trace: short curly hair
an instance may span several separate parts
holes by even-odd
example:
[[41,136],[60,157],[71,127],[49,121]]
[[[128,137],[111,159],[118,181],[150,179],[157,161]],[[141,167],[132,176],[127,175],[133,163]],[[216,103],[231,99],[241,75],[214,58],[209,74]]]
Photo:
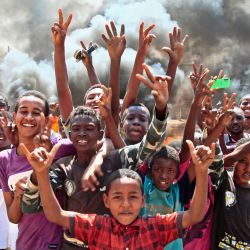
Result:
[[87,116],[91,117],[94,121],[96,125],[98,130],[102,129],[101,128],[101,121],[99,113],[94,110],[93,108],[85,106],[78,106],[71,112],[70,117],[69,124],[71,125],[73,121],[73,119],[77,116]]

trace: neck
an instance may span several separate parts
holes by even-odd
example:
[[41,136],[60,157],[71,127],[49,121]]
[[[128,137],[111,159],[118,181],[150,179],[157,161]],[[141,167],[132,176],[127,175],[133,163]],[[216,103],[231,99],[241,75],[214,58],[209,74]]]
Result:
[[89,164],[91,160],[91,159],[96,153],[96,151],[82,152],[77,151],[77,158],[79,163],[82,164]]

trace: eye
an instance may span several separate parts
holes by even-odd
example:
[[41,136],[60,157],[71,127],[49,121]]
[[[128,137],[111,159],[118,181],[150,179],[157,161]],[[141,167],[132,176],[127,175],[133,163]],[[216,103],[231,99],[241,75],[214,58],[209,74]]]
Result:
[[138,196],[136,195],[131,195],[130,198],[133,199],[138,199]]
[[118,200],[122,197],[118,195],[114,196],[113,197],[114,200]]

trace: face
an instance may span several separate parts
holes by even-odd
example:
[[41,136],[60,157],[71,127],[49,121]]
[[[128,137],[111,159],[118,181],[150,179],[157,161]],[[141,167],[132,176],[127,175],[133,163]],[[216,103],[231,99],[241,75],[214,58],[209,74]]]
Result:
[[108,194],[104,194],[104,202],[106,207],[110,209],[110,211],[113,216],[120,224],[124,225],[128,225],[132,223],[138,216],[142,207],[144,206],[144,197],[141,190],[139,182],[136,180],[131,178],[123,177],[124,178],[117,179],[112,182]]
[[228,127],[227,127],[229,131],[230,132],[234,134],[242,133],[244,128],[244,120],[245,120],[243,111],[239,109],[235,109],[234,114],[233,112],[232,120]]
[[97,149],[97,141],[101,139],[103,134],[102,131],[100,131],[95,123],[94,119],[87,115],[79,115],[75,116],[71,125],[70,134],[70,138],[73,144],[77,151],[82,152],[90,152],[94,151],[94,153]]
[[234,181],[240,186],[250,188],[250,154],[249,154],[244,157],[244,158],[237,162],[236,167],[235,165],[234,176]]
[[125,135],[125,140],[127,144],[135,144],[141,141],[143,137],[147,132],[147,131],[149,124],[149,116],[148,111],[144,107],[136,106],[130,106],[125,112],[123,121],[123,125],[122,127]]
[[85,106],[87,106],[99,111],[99,109],[97,103],[97,102],[103,94],[104,93],[102,89],[100,88],[95,88],[91,90],[88,94],[86,98]]
[[248,98],[243,99],[240,104],[240,108],[244,111],[245,119],[245,124],[246,128],[250,128],[250,96],[249,94]]
[[0,127],[0,151],[6,149],[10,147],[10,144],[5,135],[3,130],[1,126]]
[[6,111],[10,110],[9,109],[9,107],[4,99],[0,96],[0,110],[2,110],[2,109]]
[[18,130],[19,140],[21,139],[19,138],[29,138],[33,140],[34,136],[40,133],[41,129],[42,121],[45,122],[44,119],[44,115],[45,105],[44,101],[37,97],[33,96],[25,96],[20,99],[19,104],[17,111],[13,115],[13,119],[16,125]]
[[175,179],[176,179],[177,175],[177,162],[172,159],[161,158],[157,158],[153,161],[152,168],[151,177],[154,183],[159,190],[163,191],[167,191],[172,184]]

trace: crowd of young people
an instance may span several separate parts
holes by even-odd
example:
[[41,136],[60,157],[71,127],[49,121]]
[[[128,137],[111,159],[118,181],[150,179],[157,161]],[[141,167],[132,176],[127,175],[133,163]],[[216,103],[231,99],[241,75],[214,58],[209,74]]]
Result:
[[[167,134],[168,103],[177,68],[183,57],[187,35],[182,39],[181,30],[176,27],[169,33],[170,47],[164,47],[162,51],[170,55],[165,75],[153,75],[149,66],[144,63],[151,44],[156,37],[151,33],[155,25],[144,28],[144,23],[140,23],[138,47],[134,65],[122,104],[120,102],[120,64],[122,55],[126,47],[125,25],[121,26],[119,33],[113,21],[105,25],[107,34],[101,34],[110,58],[110,69],[108,85],[102,84],[95,72],[91,57],[82,41],[83,64],[87,71],[90,83],[90,87],[82,99],[82,105],[74,108],[65,59],[65,41],[68,28],[72,20],[72,14],[64,21],[62,10],[58,10],[59,19],[52,28],[56,82],[60,115],[60,131],[53,132],[49,103],[43,94],[34,90],[27,91],[17,99],[13,114],[9,115],[9,106],[4,98],[0,98],[1,117],[0,144],[0,186],[2,190],[7,212],[0,217],[0,230],[3,221],[8,217],[9,221],[18,225],[16,250],[45,249],[206,249],[250,249],[250,149],[249,127],[250,115],[250,95],[243,96],[236,104],[236,94],[224,94],[221,107],[213,108],[212,104],[216,94],[211,87],[216,79],[223,77],[222,73],[208,81],[209,70],[193,64],[193,72],[189,77],[194,91],[194,95],[179,148],[165,145]],[[151,91],[155,104],[152,116],[145,105],[136,101],[141,82]],[[0,243],[4,240],[4,234],[0,234]],[[0,246],[3,250],[7,248],[6,244]]]

